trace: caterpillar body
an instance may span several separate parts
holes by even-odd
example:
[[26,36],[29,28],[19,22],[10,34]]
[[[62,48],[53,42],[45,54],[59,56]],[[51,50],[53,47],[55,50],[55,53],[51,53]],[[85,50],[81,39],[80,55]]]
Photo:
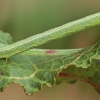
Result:
[[14,43],[10,45],[4,47],[0,49],[0,58],[7,58],[13,55],[24,51],[29,49],[40,45],[52,40],[58,39],[69,35],[76,34],[74,33],[82,31],[84,30],[95,26],[100,25],[100,12],[92,15],[90,15],[88,16],[78,20],[71,22],[68,23],[53,29],[47,31],[36,35],[34,35],[30,37],[20,41]]

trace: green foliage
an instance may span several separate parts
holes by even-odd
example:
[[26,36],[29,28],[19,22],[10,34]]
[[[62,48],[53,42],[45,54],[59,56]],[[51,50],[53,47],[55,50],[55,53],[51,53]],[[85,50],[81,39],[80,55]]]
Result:
[[61,38],[72,34],[77,34],[75,33],[87,29],[100,24],[100,13],[97,13],[75,21],[66,24],[57,28],[52,29],[48,31],[35,35],[24,40],[19,41],[15,43],[12,42],[12,39],[9,34],[1,32],[0,30],[0,91],[4,90],[6,86],[8,86],[12,83],[16,83],[21,85],[24,89],[28,95],[32,95],[35,92],[41,90],[43,84],[45,84],[48,86],[52,86],[54,83],[59,84],[63,82],[71,83],[75,83],[78,79],[79,80],[89,83],[91,85],[100,93],[100,79],[99,81],[100,73],[100,41],[94,45],[86,48],[80,49],[57,50],[34,49],[33,47],[35,47],[45,43],[49,41]]
[[[16,83],[21,85],[25,90],[28,95],[30,95],[37,91],[41,90],[43,84],[45,84],[49,86],[51,86],[55,83],[58,84],[64,81],[65,81],[68,83],[73,83],[77,81],[75,80],[81,80],[87,82],[92,85],[100,92],[100,83],[99,79],[100,73],[100,59],[99,61],[100,55],[100,50],[99,43],[100,45],[99,41],[96,45],[83,49],[62,50],[51,50],[35,49],[31,49],[27,51],[21,52],[23,53],[16,54],[7,59],[3,58],[0,59],[0,91],[2,91],[4,90],[6,86],[8,86],[12,83]],[[0,33],[0,47],[8,45],[12,43],[12,40],[9,34],[5,34],[1,32]]]

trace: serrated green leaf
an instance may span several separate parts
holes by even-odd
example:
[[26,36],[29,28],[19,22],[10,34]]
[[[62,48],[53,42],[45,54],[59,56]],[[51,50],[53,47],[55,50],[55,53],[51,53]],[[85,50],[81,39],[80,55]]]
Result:
[[[51,50],[33,49],[14,55],[7,59],[0,59],[0,91],[2,91],[4,90],[6,86],[8,86],[13,82],[19,84],[25,89],[26,93],[30,95],[37,91],[41,90],[43,84],[45,84],[49,86],[51,86],[55,83],[57,83],[57,84],[62,82],[65,81],[68,83],[73,83],[77,81],[75,80],[81,80],[86,82],[92,85],[93,86],[100,92],[100,83],[99,79],[100,75],[100,50],[99,43],[100,45],[99,41],[96,45],[83,49],[62,50]],[[0,39],[1,39],[0,43],[1,45],[0,45],[2,48],[2,45],[8,45],[10,42],[11,44],[11,38],[7,35],[0,33]],[[2,37],[4,37],[3,41],[2,38]]]
[[[1,60],[2,64],[0,67],[1,79],[2,82],[4,80],[3,84],[4,83],[6,84],[0,85],[0,89],[1,91],[6,87],[4,86],[8,85],[13,82],[21,85],[26,90],[27,94],[31,95],[33,92],[41,90],[42,84],[47,84],[48,86],[52,86],[54,84],[55,80],[55,78],[62,69],[63,67],[62,60],[58,58],[60,57],[60,52],[54,51],[56,52],[55,55],[46,53],[48,50],[44,50],[32,49],[34,50],[29,50],[25,52],[18,54],[15,55],[9,58],[7,61],[4,59]],[[56,55],[57,52],[59,55]],[[77,50],[73,51],[74,52]]]
[[69,56],[65,57],[64,62],[65,63],[67,68],[62,70],[62,71],[57,78],[57,79],[56,83],[58,84],[64,81],[68,83],[73,83],[77,81],[78,80],[79,80],[89,83],[91,85],[100,93],[100,80],[99,82],[100,74],[100,41],[93,46],[80,50],[80,51]]
[[0,44],[2,45],[6,44],[5,45],[13,43],[12,40],[12,38],[9,33],[5,33],[1,31],[0,32]]

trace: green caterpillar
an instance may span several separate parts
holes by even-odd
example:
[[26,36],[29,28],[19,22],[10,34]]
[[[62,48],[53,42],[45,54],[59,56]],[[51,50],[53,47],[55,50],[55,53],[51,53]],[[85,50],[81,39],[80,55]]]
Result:
[[34,35],[28,38],[14,43],[10,45],[6,46],[2,48],[0,48],[0,58],[7,58],[17,53],[19,53],[29,49],[40,45],[52,40],[58,39],[66,36],[71,35],[84,30],[95,26],[100,25],[100,12],[95,14],[94,14],[83,18],[72,22],[70,22],[61,26],[47,31],[36,35]]

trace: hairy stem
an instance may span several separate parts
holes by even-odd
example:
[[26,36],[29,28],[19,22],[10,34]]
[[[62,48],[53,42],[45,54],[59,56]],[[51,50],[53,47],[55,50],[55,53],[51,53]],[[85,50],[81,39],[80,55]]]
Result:
[[95,26],[100,25],[100,12],[95,14],[94,14],[83,18],[72,22],[70,22],[61,26],[47,31],[36,35],[34,35],[26,39],[22,40],[10,45],[4,47],[0,49],[0,58],[7,58],[14,54],[22,52],[29,49],[40,45],[52,40],[54,40],[67,36],[74,34],[76,34],[76,33],[90,28]]

